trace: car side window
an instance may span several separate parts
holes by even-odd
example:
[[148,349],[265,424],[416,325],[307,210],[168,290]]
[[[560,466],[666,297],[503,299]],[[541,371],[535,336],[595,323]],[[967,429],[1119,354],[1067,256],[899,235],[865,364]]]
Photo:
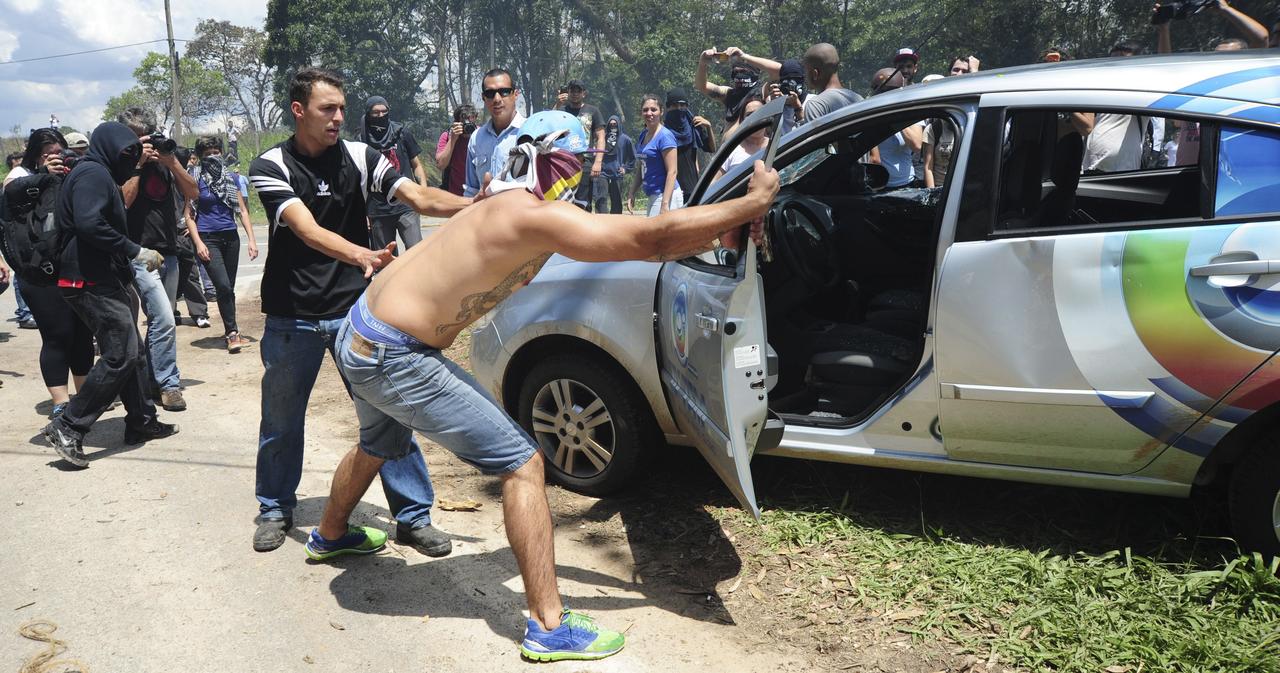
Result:
[[1000,161],[998,204],[994,227],[996,233],[1079,228],[1123,222],[1140,222],[1196,218],[1200,217],[1200,124],[1192,120],[1134,114],[1130,111],[1032,109],[1012,111],[1006,118]]
[[1280,132],[1229,125],[1222,125],[1220,132],[1216,173],[1216,194],[1214,204],[1215,217],[1280,213]]

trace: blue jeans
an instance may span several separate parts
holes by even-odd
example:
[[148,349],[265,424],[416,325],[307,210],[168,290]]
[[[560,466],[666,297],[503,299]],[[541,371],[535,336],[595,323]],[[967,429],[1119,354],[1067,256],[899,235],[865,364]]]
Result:
[[[471,376],[436,349],[419,342],[369,316],[357,325],[349,318],[339,331],[336,360],[353,391],[360,428],[360,450],[384,460],[397,458],[414,429],[486,475],[500,475],[516,471],[538,451],[532,439]],[[353,311],[361,310],[361,303]]]
[[[326,350],[335,358],[334,343],[343,319],[301,319],[267,316],[264,333],[259,348],[265,370],[261,389],[262,407],[256,475],[256,493],[263,519],[291,517],[297,503],[296,492],[302,473],[306,408]],[[404,458],[384,463],[380,475],[389,508],[400,525],[420,527],[430,523],[430,509],[434,501],[434,493],[423,457],[415,440],[409,436]]]
[[[176,330],[172,307],[158,270],[148,272],[143,263],[134,260],[135,283],[147,321],[146,346],[153,375],[157,384],[162,391],[180,389],[180,376],[177,364],[177,351]],[[166,265],[177,265],[177,259],[175,254],[164,257]]]
[[22,322],[33,319],[33,315],[28,306],[21,292],[17,275],[13,273],[10,277],[11,284],[14,291],[16,303],[16,307],[14,315],[17,321]]

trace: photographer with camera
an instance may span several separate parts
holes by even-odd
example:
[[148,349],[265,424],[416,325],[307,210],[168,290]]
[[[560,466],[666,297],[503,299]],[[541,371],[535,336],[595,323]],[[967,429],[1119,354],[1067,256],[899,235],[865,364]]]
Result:
[[[199,199],[199,187],[175,155],[178,143],[158,130],[152,113],[139,107],[130,107],[118,115],[118,121],[132,130],[142,144],[142,151],[131,176],[121,188],[127,215],[127,232],[131,241],[161,254],[164,267],[175,272],[178,266],[178,208],[181,201]],[[134,260],[135,282],[147,321],[146,343],[151,368],[161,406],[168,411],[181,411],[187,408],[181,389],[173,308],[158,268],[148,268],[141,260]]]
[[92,334],[62,297],[56,285],[58,278],[51,263],[56,257],[58,232],[44,225],[51,221],[64,176],[73,168],[79,157],[65,148],[63,137],[56,129],[37,129],[31,133],[20,166],[22,175],[6,181],[6,199],[9,204],[8,213],[3,215],[3,253],[12,267],[15,282],[21,280],[25,299],[38,327],[41,340],[39,362],[42,378],[52,401],[51,419],[61,414],[69,401],[68,370],[73,378],[79,391],[94,361]]
[[780,132],[784,135],[794,129],[802,120],[804,103],[808,96],[804,66],[799,59],[787,59],[782,62],[778,72],[778,81],[769,85],[765,90],[764,102],[767,103],[780,96],[786,96],[786,109],[782,115]]
[[1151,20],[1157,31],[1157,53],[1172,53],[1170,26],[1173,20],[1185,20],[1205,10],[1221,15],[1243,38],[1230,38],[1222,41],[1215,47],[1216,51],[1237,50],[1247,48],[1265,48],[1268,44],[1268,32],[1262,24],[1231,6],[1227,0],[1176,0],[1168,3],[1157,3],[1153,8]]
[[121,187],[137,178],[145,151],[135,131],[117,122],[105,122],[93,132],[88,153],[64,180],[54,209],[57,227],[65,239],[59,259],[57,286],[63,298],[94,334],[102,354],[63,413],[43,429],[43,434],[62,458],[77,467],[89,466],[81,445],[84,436],[118,394],[126,409],[124,443],[135,444],[176,434],[177,426],[160,422],[146,392],[148,373],[137,330],[139,299],[134,277],[136,265],[151,273],[164,262],[161,254],[128,238],[126,207]]
[[[366,101],[366,113],[362,121],[362,132],[359,139],[386,157],[397,173],[426,186],[426,176],[420,160],[421,148],[413,134],[401,124],[391,120],[389,105],[383,96],[371,96]],[[367,213],[370,223],[370,236],[374,248],[381,248],[394,241],[398,232],[406,250],[420,242],[422,238],[420,216],[404,203],[391,204],[379,199],[368,199],[367,204]],[[398,254],[399,248],[392,254]]]
[[439,138],[435,157],[437,167],[442,171],[441,186],[446,191],[461,196],[464,188],[466,175],[466,148],[477,127],[476,120],[478,115],[475,107],[469,104],[457,106],[453,114],[453,122],[448,130],[444,131]]

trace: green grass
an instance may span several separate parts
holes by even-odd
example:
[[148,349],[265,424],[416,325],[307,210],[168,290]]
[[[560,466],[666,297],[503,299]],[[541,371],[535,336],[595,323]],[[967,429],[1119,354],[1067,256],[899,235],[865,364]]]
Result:
[[1167,561],[1133,554],[1129,548],[1099,553],[1061,553],[1028,545],[983,542],[984,536],[950,536],[919,523],[925,534],[904,533],[902,525],[883,525],[877,515],[850,509],[847,494],[841,508],[767,509],[759,525],[735,509],[718,510],[737,536],[752,538],[768,554],[803,560],[799,565],[788,560],[790,581],[810,585],[811,591],[778,594],[800,618],[834,593],[841,608],[895,613],[906,618],[889,618],[896,629],[922,639],[945,639],[982,658],[998,653],[1001,665],[1034,671],[1081,672],[1119,671],[1268,673],[1280,671],[1280,558],[1267,561],[1256,555],[1228,559]]

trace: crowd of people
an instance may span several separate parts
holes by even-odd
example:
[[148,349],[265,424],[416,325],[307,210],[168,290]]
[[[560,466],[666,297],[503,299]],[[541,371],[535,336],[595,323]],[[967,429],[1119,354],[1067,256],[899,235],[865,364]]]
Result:
[[[618,114],[605,118],[580,79],[567,81],[550,109],[524,117],[510,71],[495,67],[481,77],[484,123],[473,105],[460,105],[436,143],[435,164],[442,172],[441,188],[428,187],[419,143],[379,95],[366,99],[354,141],[340,138],[346,116],[344,81],[335,72],[305,67],[291,77],[288,94],[295,135],[254,159],[245,179],[226,160],[220,136],[202,136],[188,153],[160,133],[150,112],[132,107],[86,136],[50,128],[33,130],[23,153],[11,156],[4,190],[5,250],[19,302],[19,325],[40,330],[39,366],[53,406],[43,434],[58,454],[74,467],[89,467],[82,442],[102,413],[123,402],[128,445],[159,439],[179,431],[155,410],[185,410],[175,328],[180,296],[197,327],[209,327],[205,279],[209,279],[230,354],[247,346],[237,321],[236,279],[243,231],[250,260],[259,254],[247,203],[252,185],[270,222],[260,304],[267,320],[258,346],[263,367],[255,490],[258,506],[253,548],[264,553],[282,547],[291,528],[302,471],[307,404],[326,352],[337,364],[359,418],[360,440],[338,465],[323,518],[304,546],[311,559],[376,552],[386,544],[386,532],[348,522],[352,510],[378,473],[396,522],[396,539],[434,557],[451,553],[451,538],[431,523],[435,492],[414,431],[425,436],[484,473],[501,476],[505,525],[526,589],[530,617],[520,652],[537,660],[602,658],[622,649],[624,637],[563,606],[557,588],[542,457],[532,439],[473,378],[442,354],[461,331],[530,280],[554,252],[587,261],[676,259],[755,236],[778,188],[777,174],[755,161],[746,195],[711,205],[683,208],[717,143],[768,101],[785,97],[784,131],[862,100],[841,81],[837,48],[820,42],[796,58],[775,61],[732,47],[701,52],[692,89],[723,106],[723,120],[694,115],[685,89],[641,96],[638,112],[644,127],[633,140]],[[870,153],[889,175],[887,187],[940,185],[956,141],[950,128],[923,124],[902,129]],[[867,81],[871,96],[916,84],[920,55],[904,47]],[[1070,120],[1085,137],[1110,138],[1130,134],[1125,117],[1077,113]],[[749,161],[768,141],[766,128],[747,136],[720,167],[722,173]],[[1246,46],[1278,37],[1237,12],[1231,21],[1247,33]],[[946,77],[978,72],[980,60],[971,54],[951,58]],[[419,215],[451,218],[425,245]],[[641,189],[648,198],[647,217],[621,215]],[[711,64],[727,64],[730,84],[711,83]],[[1066,60],[1066,52],[1054,46],[1042,60]],[[1110,55],[1132,55],[1138,49],[1122,43]],[[9,239],[14,230],[29,234],[22,246]],[[1166,25],[1159,27],[1161,49],[1168,45]],[[1107,162],[1105,151],[1084,156]]]

